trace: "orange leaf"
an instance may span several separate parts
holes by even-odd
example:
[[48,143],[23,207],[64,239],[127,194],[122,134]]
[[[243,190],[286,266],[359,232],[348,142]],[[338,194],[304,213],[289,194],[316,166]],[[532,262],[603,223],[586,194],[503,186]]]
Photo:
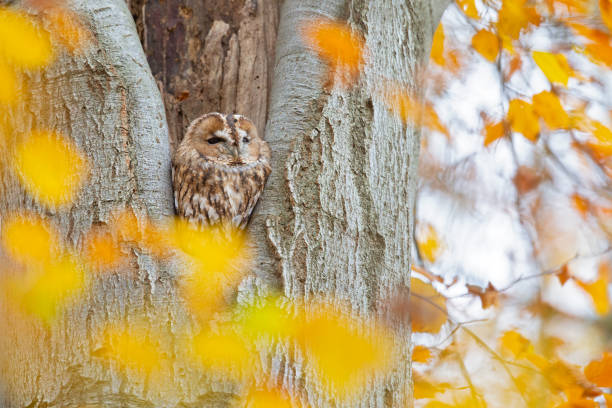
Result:
[[506,73],[506,78],[510,78],[517,71],[522,68],[522,58],[520,54],[515,54],[517,55],[514,55],[510,61],[510,62],[507,74]]
[[585,52],[593,62],[603,65],[607,67],[612,68],[612,46],[605,44],[597,43],[588,44],[585,48]]
[[505,134],[505,126],[503,121],[498,122],[486,124],[484,130],[483,130],[485,138],[484,139],[484,145],[485,147],[489,145],[496,140],[502,138]]
[[519,194],[525,194],[534,189],[539,185],[543,178],[537,171],[538,170],[525,166],[520,166],[517,171],[513,180]]
[[576,193],[575,193],[571,196],[574,207],[579,211],[583,218],[587,216],[589,208],[589,202],[587,199]]
[[442,23],[440,23],[437,28],[434,35],[432,44],[431,57],[432,60],[439,65],[443,66],[445,65],[444,52],[444,45],[445,37],[444,28]]
[[432,357],[432,355],[429,349],[424,346],[420,345],[414,347],[414,349],[412,355],[412,361],[418,363],[427,363]]
[[413,331],[418,332],[437,333],[448,318],[446,306],[446,299],[431,285],[415,278],[411,278],[411,286],[408,307]]
[[244,397],[239,407],[242,408],[296,408],[299,406],[292,403],[289,395],[287,395],[284,391],[277,389],[258,388],[252,387]]
[[85,258],[90,267],[96,270],[109,270],[116,267],[120,264],[123,255],[120,250],[118,244],[109,232],[94,231],[89,233],[85,239],[84,250]]
[[610,31],[612,32],[612,0],[599,0],[599,5],[602,19]]
[[510,124],[513,131],[523,134],[527,139],[533,142],[537,141],[539,135],[540,129],[538,118],[535,113],[532,105],[523,100],[517,99],[510,100],[509,109],[507,115],[507,119]]
[[404,122],[410,122],[418,126],[425,126],[431,130],[440,132],[448,136],[448,131],[440,121],[439,117],[433,107],[418,100],[408,92],[402,90],[394,89],[389,86],[384,95],[384,101],[388,108]]
[[475,0],[456,0],[456,2],[459,8],[470,18],[478,20],[479,16],[478,11],[475,5]]
[[584,372],[588,380],[592,382],[596,385],[600,387],[612,387],[612,353],[605,352],[600,360],[592,361],[585,367]]
[[363,36],[350,28],[346,23],[321,18],[309,22],[302,27],[302,35],[304,40],[330,67],[334,74],[337,74],[342,83],[346,85],[354,81],[360,74],[364,64],[365,42]]
[[499,38],[493,33],[484,29],[482,29],[472,37],[472,47],[478,52],[486,59],[491,62],[494,62],[499,54],[500,44]]
[[54,39],[68,49],[71,53],[76,54],[83,50],[87,44],[91,43],[92,35],[83,25],[80,21],[78,16],[69,10],[62,7],[52,7],[44,15],[44,20],[48,23],[50,31]]
[[538,25],[540,21],[540,17],[534,7],[526,6],[527,0],[504,0],[501,8],[498,14],[497,30],[502,37],[506,37],[510,40],[514,40],[518,39],[521,32],[525,30],[531,25]]
[[488,286],[484,290],[478,286],[468,284],[466,285],[469,293],[479,297],[481,300],[482,308],[486,309],[497,304],[499,296],[499,293],[495,287],[489,282]]
[[560,129],[567,129],[571,123],[568,115],[562,107],[560,99],[553,93],[548,91],[544,91],[533,96],[533,107],[536,114],[542,118],[546,124],[551,130]]
[[566,263],[561,267],[559,271],[556,275],[558,279],[560,284],[563,285],[572,277],[570,273],[568,264]]

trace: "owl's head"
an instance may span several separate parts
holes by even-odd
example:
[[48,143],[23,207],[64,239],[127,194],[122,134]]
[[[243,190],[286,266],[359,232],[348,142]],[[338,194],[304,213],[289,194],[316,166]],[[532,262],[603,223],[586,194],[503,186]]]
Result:
[[200,156],[208,161],[229,166],[241,166],[251,164],[263,159],[269,159],[269,149],[266,142],[259,137],[255,126],[248,118],[235,114],[224,114],[213,112],[204,115],[192,122],[185,135],[183,143],[188,143]]

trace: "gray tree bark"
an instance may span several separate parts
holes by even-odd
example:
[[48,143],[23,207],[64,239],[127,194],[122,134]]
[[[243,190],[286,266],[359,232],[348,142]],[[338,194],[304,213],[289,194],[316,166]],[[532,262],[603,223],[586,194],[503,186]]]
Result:
[[[267,239],[271,245],[259,255],[258,277],[274,282],[273,271],[280,272],[283,291],[288,297],[311,299],[321,295],[349,305],[356,314],[369,317],[380,316],[391,295],[403,287],[409,288],[417,163],[420,140],[419,130],[403,124],[388,111],[380,94],[382,82],[386,79],[401,84],[411,93],[421,95],[418,73],[426,66],[433,34],[448,1],[332,1],[286,0],[281,11],[270,111],[265,135],[273,150],[273,169],[260,210],[251,227],[258,240]],[[303,45],[298,28],[310,19],[319,17],[346,20],[365,35],[369,56],[362,82],[348,91],[338,88],[326,93],[322,87],[325,66]],[[367,396],[348,405],[364,407],[403,406],[411,401],[410,333],[407,327],[397,327],[401,362],[388,378],[378,379]],[[311,384],[307,384],[309,399],[315,406],[327,406],[324,395]],[[279,366],[287,382],[299,387],[295,371]]]
[[[426,62],[433,32],[448,1],[285,0],[281,10],[271,95],[265,136],[273,150],[273,172],[250,229],[258,250],[257,268],[239,289],[244,296],[275,286],[292,299],[311,299],[320,295],[350,304],[356,315],[381,316],[390,293],[409,284],[419,130],[406,126],[388,112],[377,92],[382,77],[398,82],[418,94],[417,74]],[[124,0],[77,0],[73,4],[88,22],[96,38],[96,46],[80,58],[62,57],[51,69],[31,77],[32,100],[5,116],[18,134],[46,126],[69,134],[88,155],[94,167],[90,183],[69,212],[49,212],[28,198],[11,173],[0,173],[4,191],[0,209],[2,216],[25,208],[52,218],[67,241],[78,248],[85,232],[93,225],[108,222],[112,209],[128,205],[142,216],[157,219],[172,213],[169,169],[170,145],[162,100],[139,43],[135,27]],[[91,333],[107,320],[143,316],[173,356],[183,354],[178,333],[190,333],[196,329],[178,301],[171,265],[159,263],[145,253],[136,253],[127,280],[125,274],[108,276],[91,289],[84,300],[68,311],[59,323],[49,328],[2,314],[0,324],[2,329],[0,367],[9,407],[103,406],[108,407],[228,407],[237,391],[235,384],[208,376],[187,364],[177,363],[163,382],[133,377],[92,357],[101,347]],[[307,19],[319,16],[344,19],[365,35],[370,54],[362,82],[350,90],[322,90],[325,66],[302,44],[297,28]],[[410,404],[410,334],[407,327],[397,327],[402,355],[393,374],[375,380],[363,399],[346,406],[393,407]],[[336,406],[306,377],[300,366],[279,356],[269,361],[268,370],[288,388],[301,391],[312,407]]]

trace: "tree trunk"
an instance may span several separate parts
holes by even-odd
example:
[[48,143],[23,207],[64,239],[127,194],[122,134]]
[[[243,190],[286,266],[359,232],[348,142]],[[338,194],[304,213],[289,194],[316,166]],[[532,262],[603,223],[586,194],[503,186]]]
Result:
[[[350,305],[355,313],[367,316],[380,316],[390,296],[402,287],[409,287],[417,169],[420,135],[419,129],[405,126],[388,112],[379,94],[381,82],[385,79],[404,85],[407,90],[419,95],[421,91],[417,76],[427,62],[432,36],[448,1],[343,1],[286,0],[282,8],[276,53],[276,61],[269,116],[265,135],[273,150],[273,170],[258,213],[251,226],[252,233],[262,242],[265,236],[271,244],[260,254],[257,275],[270,282],[272,271],[280,271],[284,293],[292,298],[324,296]],[[298,29],[305,21],[318,17],[346,20],[356,29],[364,33],[370,54],[362,82],[350,90],[336,87],[329,92],[324,92],[325,67],[303,44]],[[398,342],[403,351],[398,369],[388,378],[379,380],[369,395],[350,406],[373,407],[399,407],[410,401],[410,331],[399,326]],[[311,402],[316,406],[327,406],[323,396],[313,385],[307,385]],[[296,378],[288,378],[289,384],[299,384]]]
[[[284,0],[273,58],[278,5],[274,0],[187,2],[131,0],[154,76],[162,90],[170,131],[168,139],[163,105],[124,0],[76,0],[73,5],[85,16],[98,42],[83,58],[62,57],[52,68],[31,78],[32,100],[9,117],[19,134],[41,126],[65,132],[87,153],[94,167],[90,183],[70,211],[50,214],[27,197],[11,173],[0,174],[5,189],[1,209],[3,215],[25,209],[47,215],[58,225],[67,241],[78,247],[85,232],[94,224],[108,222],[110,210],[126,205],[155,220],[172,212],[169,167],[171,145],[176,144],[189,121],[207,111],[234,111],[251,116],[264,134],[273,151],[273,172],[250,228],[260,252],[255,273],[240,286],[242,294],[279,286],[288,297],[310,299],[321,294],[351,305],[356,314],[379,317],[390,293],[409,282],[419,132],[391,116],[375,92],[382,77],[401,83],[418,93],[417,73],[426,62],[432,35],[447,1]],[[93,357],[100,347],[92,333],[107,320],[141,316],[162,339],[171,356],[184,353],[177,333],[189,333],[193,325],[179,303],[170,265],[157,263],[145,253],[137,253],[129,274],[108,276],[91,289],[82,303],[67,312],[59,323],[49,328],[2,313],[0,319],[2,355],[0,367],[10,407],[102,406],[111,407],[228,407],[237,389],[229,382],[216,380],[185,364],[176,364],[163,382],[133,377]],[[361,84],[351,89],[323,90],[324,67],[302,43],[297,28],[307,19],[320,16],[343,19],[365,34],[370,56]],[[410,401],[409,329],[398,327],[403,354],[396,370],[385,378],[376,379],[371,390],[354,407],[397,407]],[[277,357],[268,367],[289,389],[304,390],[312,407],[335,406],[290,361]]]
[[186,128],[192,120],[205,113],[216,111],[228,113],[240,113],[250,118],[262,132],[267,118],[268,97],[272,78],[279,7],[279,0],[165,0],[129,0],[149,63],[162,92],[166,109],[172,151],[181,139]]

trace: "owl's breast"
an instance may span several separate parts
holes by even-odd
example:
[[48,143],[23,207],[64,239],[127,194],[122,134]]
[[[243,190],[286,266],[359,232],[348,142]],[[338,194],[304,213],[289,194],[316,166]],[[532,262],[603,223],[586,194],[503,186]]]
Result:
[[179,215],[204,225],[209,225],[221,222],[228,222],[240,228],[245,227],[260,196],[270,171],[270,166],[266,161],[250,166],[229,167],[213,165],[209,163],[200,163],[196,166],[173,166],[173,179],[175,198],[175,205]]

